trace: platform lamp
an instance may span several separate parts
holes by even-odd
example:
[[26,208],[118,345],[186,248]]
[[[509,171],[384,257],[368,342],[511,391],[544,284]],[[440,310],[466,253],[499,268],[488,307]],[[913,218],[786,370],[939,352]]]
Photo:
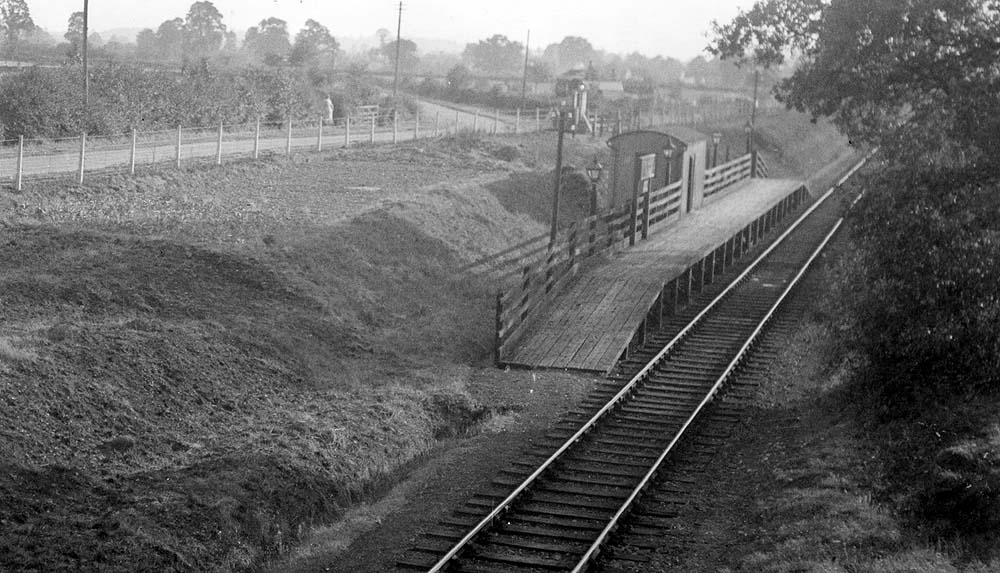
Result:
[[712,135],[713,150],[712,163],[713,168],[718,166],[718,148],[722,138],[722,134],[719,132],[714,132]]
[[753,126],[750,120],[745,123],[744,129],[746,136],[746,153],[750,154],[752,150],[752,142]]
[[588,165],[585,169],[587,176],[591,183],[590,211],[590,215],[593,216],[597,214],[597,187],[603,172],[603,167],[595,156],[591,164]]

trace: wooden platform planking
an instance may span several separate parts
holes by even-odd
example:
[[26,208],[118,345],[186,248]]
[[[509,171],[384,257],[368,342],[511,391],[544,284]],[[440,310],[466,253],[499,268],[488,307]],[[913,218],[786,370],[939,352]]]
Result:
[[651,234],[648,240],[638,242],[636,246],[607,256],[603,264],[591,265],[573,280],[549,308],[543,311],[501,363],[508,365],[536,368],[570,369],[605,373],[610,371],[628,345],[654,303],[663,285],[681,275],[690,266],[717,248],[734,234],[803,185],[800,181],[773,179],[754,179],[698,211],[687,215],[670,227]]

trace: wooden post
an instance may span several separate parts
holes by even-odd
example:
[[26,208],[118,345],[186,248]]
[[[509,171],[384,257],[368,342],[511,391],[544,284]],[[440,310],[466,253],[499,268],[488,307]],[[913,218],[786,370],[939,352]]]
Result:
[[502,336],[503,324],[502,318],[503,312],[503,300],[502,291],[498,291],[496,297],[495,333],[494,342],[494,357],[495,365],[499,366],[502,360],[503,340]]
[[15,189],[18,193],[22,191],[23,175],[24,140],[24,135],[19,136],[17,163],[17,169],[15,179]]
[[519,134],[520,132],[521,114],[521,110],[519,107],[516,111],[515,124],[514,134]]
[[476,133],[478,130],[479,110],[477,109],[476,108],[474,116],[473,129],[473,133]]
[[292,150],[292,131],[293,127],[291,118],[289,118],[287,123],[286,142],[286,156],[291,158]]
[[220,122],[219,131],[218,129],[217,148],[216,161],[217,165],[222,165],[223,140],[223,130],[224,128],[223,123]]
[[497,135],[499,132],[499,128],[500,110],[496,107],[494,116],[493,129],[492,131],[493,135]]
[[540,108],[536,106],[536,110],[535,119],[536,127],[535,131],[540,133],[541,129],[541,117]]
[[78,171],[78,184],[82,186],[84,180],[86,149],[86,142],[87,138],[86,133],[81,134]]
[[344,147],[350,147],[350,133],[351,123],[350,125],[351,120],[348,114],[345,118],[345,134]]
[[261,128],[259,116],[256,121],[255,130],[254,144],[253,151],[253,159],[259,159],[260,143],[260,136]]
[[392,141],[393,145],[397,143],[398,135],[398,113],[394,108],[393,112],[393,116],[392,120],[393,122]]
[[134,175],[135,171],[137,148],[137,130],[133,127],[131,136],[130,157],[130,175]]
[[419,108],[416,112],[415,122],[414,129],[414,140],[419,139],[420,127],[420,115]]
[[455,133],[458,133],[460,126],[460,113],[457,109],[455,112]]
[[439,128],[440,126],[440,111],[435,112],[434,131],[434,137],[437,138],[440,134]]
[[650,215],[649,211],[650,209],[650,190],[646,190],[643,199],[643,218],[642,239],[644,240],[648,238]]
[[181,166],[181,156],[182,134],[182,128],[179,124],[177,129],[176,146],[176,167],[179,169]]
[[374,144],[376,139],[376,117],[374,113],[371,117],[370,128],[370,143]]
[[323,145],[323,137],[324,119],[321,117],[318,123],[317,142],[317,152],[321,152]]

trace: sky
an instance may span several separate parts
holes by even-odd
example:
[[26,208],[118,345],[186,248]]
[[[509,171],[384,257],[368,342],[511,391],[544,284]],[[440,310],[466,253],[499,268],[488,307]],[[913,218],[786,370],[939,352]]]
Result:
[[[586,37],[596,48],[615,53],[639,52],[649,56],[661,55],[686,60],[703,54],[712,20],[729,21],[740,8],[748,9],[755,0],[505,0],[497,1],[469,0],[404,0],[402,31],[403,38],[440,38],[464,45],[499,33],[523,44],[530,29],[532,48],[541,48],[570,35]],[[270,16],[286,19],[293,37],[307,19],[312,18],[329,28],[335,37],[373,36],[380,27],[396,32],[398,2],[391,0],[355,0],[351,2],[332,0],[212,0],[228,28],[241,32]],[[120,28],[156,28],[165,20],[184,16],[194,0],[89,0],[90,28],[98,32]],[[83,0],[26,0],[37,25],[62,38],[71,12],[82,10]]]

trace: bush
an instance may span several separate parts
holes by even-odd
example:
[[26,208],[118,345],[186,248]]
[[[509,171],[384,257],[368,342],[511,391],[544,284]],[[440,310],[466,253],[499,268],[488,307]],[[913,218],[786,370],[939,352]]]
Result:
[[897,415],[906,413],[906,405],[917,406],[946,397],[962,397],[996,391],[1000,381],[1000,178],[995,171],[939,169],[916,172],[897,168],[883,173],[860,205],[853,222],[860,254],[848,283],[849,324],[843,331],[851,337],[844,341],[868,360],[872,396],[876,402]]

